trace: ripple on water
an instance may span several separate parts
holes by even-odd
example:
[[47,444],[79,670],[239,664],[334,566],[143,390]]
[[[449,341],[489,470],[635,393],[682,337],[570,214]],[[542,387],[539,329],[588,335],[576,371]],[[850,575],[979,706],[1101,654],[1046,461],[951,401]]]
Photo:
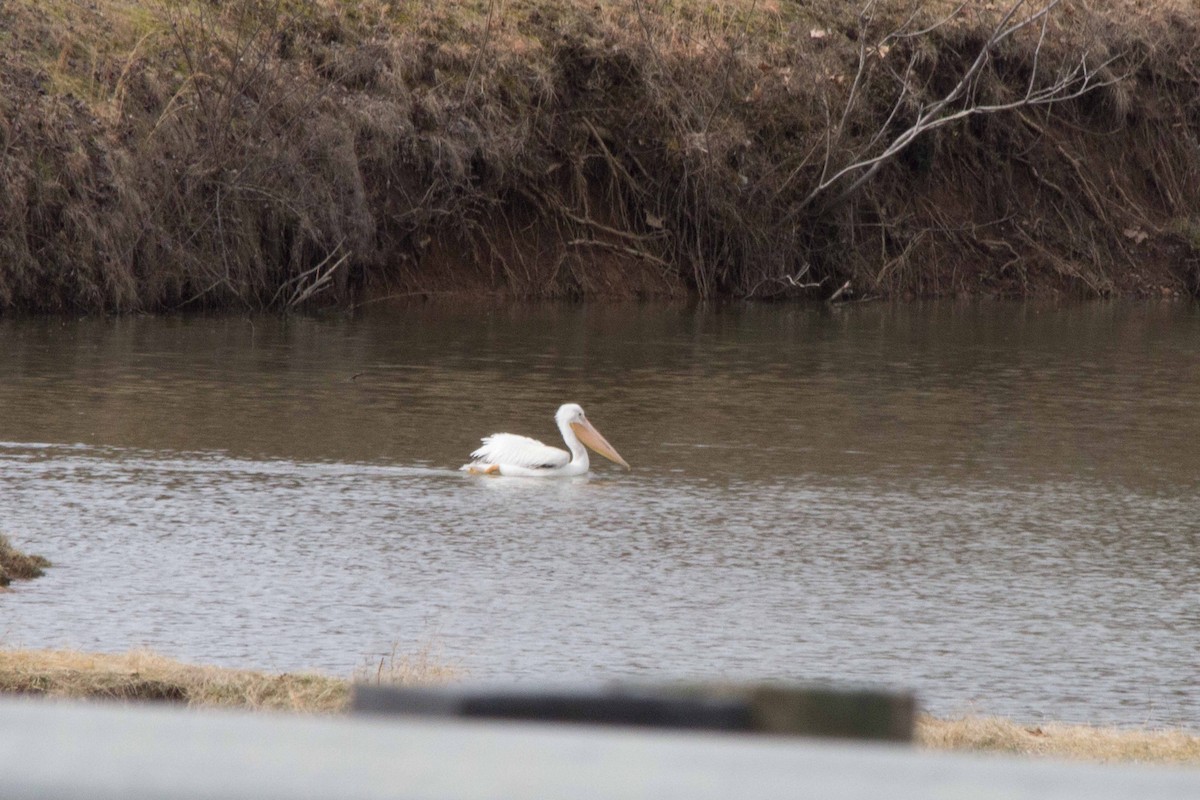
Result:
[[[925,313],[867,309],[831,320],[788,309],[744,312],[541,311],[484,321],[474,335],[454,318],[243,325],[239,320],[128,323],[37,329],[0,354],[0,405],[11,411],[0,447],[1,528],[22,545],[56,562],[50,575],[1,598],[0,641],[9,646],[57,646],[112,651],[144,646],[203,663],[348,673],[374,654],[428,643],[479,678],[528,681],[627,677],[832,680],[913,687],[932,710],[1126,724],[1200,725],[1194,666],[1200,623],[1200,528],[1194,515],[1200,456],[1177,443],[1198,439],[1200,422],[1176,398],[1200,396],[1200,372],[1171,332],[1195,336],[1196,319],[1078,311],[1072,320],[935,309]],[[629,474],[599,464],[589,478],[542,482],[465,476],[456,469],[481,435],[503,428],[549,439],[557,400],[576,399],[636,468]],[[1170,369],[1145,356],[1148,350],[1176,353]],[[214,361],[217,344],[235,355]]]

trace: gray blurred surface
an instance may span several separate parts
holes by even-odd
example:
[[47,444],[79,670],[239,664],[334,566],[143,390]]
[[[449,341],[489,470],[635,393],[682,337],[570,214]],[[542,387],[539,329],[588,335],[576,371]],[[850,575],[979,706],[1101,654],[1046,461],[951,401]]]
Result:
[[5,800],[165,800],[205,798],[228,800],[402,798],[597,798],[712,799],[745,798],[949,798],[1016,799],[1200,798],[1200,770],[1068,764],[1007,758],[926,753],[895,745],[872,745],[810,740],[523,723],[445,721],[404,718],[323,718],[198,711],[161,707],[122,707],[0,698],[0,772]]

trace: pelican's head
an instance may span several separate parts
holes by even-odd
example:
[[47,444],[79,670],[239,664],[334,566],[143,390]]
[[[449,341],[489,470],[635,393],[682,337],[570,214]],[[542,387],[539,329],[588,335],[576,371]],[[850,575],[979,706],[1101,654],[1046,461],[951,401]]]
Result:
[[581,442],[596,452],[614,462],[623,466],[628,470],[630,466],[587,419],[581,406],[573,403],[561,405],[556,414],[556,421],[558,425],[564,432],[569,429],[574,432]]
[[557,423],[561,425],[566,424],[583,422],[586,418],[583,410],[580,405],[573,403],[569,403],[561,406],[556,413],[555,418]]

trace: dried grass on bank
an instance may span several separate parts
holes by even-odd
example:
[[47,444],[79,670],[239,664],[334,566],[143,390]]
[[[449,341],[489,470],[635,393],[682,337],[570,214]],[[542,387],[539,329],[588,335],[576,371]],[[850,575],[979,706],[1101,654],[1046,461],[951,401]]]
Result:
[[58,697],[135,701],[165,701],[200,707],[220,707],[317,712],[329,712],[341,710],[347,701],[348,687],[346,681],[316,674],[272,674],[207,666],[192,666],[146,651],[112,655],[83,653],[74,651],[0,650],[0,692]]
[[6,536],[0,533],[0,587],[6,587],[14,580],[27,580],[42,576],[45,568],[51,566],[50,562],[43,557],[35,555],[28,555],[14,548]]
[[[51,650],[0,650],[0,693],[44,695],[54,697],[179,703],[191,707],[216,707],[320,713],[344,711],[349,699],[350,681],[316,673],[276,673],[189,665],[145,650],[121,654],[100,654]],[[393,654],[385,667],[369,676],[355,676],[361,680],[400,684],[438,683],[450,680],[459,674],[455,668],[433,662],[431,652],[427,649],[410,658]]]
[[[1194,143],[1200,64],[1197,20],[1186,2],[1062,3],[1038,53],[1034,34],[999,48],[971,97],[999,104],[1089,52],[1122,79],[1068,103],[970,119],[920,136],[849,200],[837,201],[840,184],[816,191],[826,170],[898,132],[963,74],[1007,3],[970,4],[953,23],[864,52],[909,19],[917,28],[958,3],[883,0],[864,21],[861,3],[687,0],[672,3],[565,0],[338,2],[328,0],[140,1],[9,0],[0,11],[0,310],[162,310],[199,307],[284,308],[316,301],[346,304],[398,292],[482,291],[529,297],[695,292],[707,296],[827,296],[848,279],[860,294],[1033,294],[1066,290],[1095,295],[1200,292],[1200,162]],[[862,91],[849,91],[864,51]]]
[[444,658],[436,644],[428,643],[413,653],[402,653],[397,645],[393,645],[390,652],[375,659],[367,659],[352,677],[355,682],[376,685],[407,685],[449,682],[463,677],[465,671]]
[[1119,762],[1200,765],[1200,735],[1177,730],[1133,730],[1052,723],[1025,725],[994,717],[970,717],[946,721],[923,716],[917,724],[917,742],[922,747],[934,750],[977,752],[990,752],[1102,762]]
[[[112,655],[91,654],[72,651],[0,650],[0,693],[142,702],[172,702],[194,707],[216,707],[313,713],[341,713],[349,701],[349,680],[309,673],[278,674],[189,665],[146,651]],[[937,751],[989,752],[1101,762],[1200,765],[1200,735],[1181,731],[1130,730],[1046,723],[1034,727],[996,718],[975,717],[942,721],[925,715],[917,721],[916,740],[919,747]],[[462,677],[462,670],[437,660],[435,648],[426,647],[411,656],[393,652],[362,666],[353,677],[356,682],[404,684],[443,683]]]

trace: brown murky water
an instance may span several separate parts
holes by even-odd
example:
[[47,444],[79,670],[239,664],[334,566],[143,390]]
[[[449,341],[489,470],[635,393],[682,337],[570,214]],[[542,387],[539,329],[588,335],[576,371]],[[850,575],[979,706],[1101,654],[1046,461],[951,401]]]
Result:
[[[480,681],[625,677],[830,680],[915,688],[930,710],[1111,723],[1200,726],[1200,312],[1195,306],[1107,303],[1056,308],[1010,305],[867,306],[837,310],[772,306],[707,309],[655,306],[376,310],[356,318],[190,318],[97,320],[0,320],[0,532],[59,565],[46,577],[0,597],[0,645],[119,651],[143,645],[186,660],[283,670],[310,667],[345,675],[381,652],[415,650],[428,642]],[[554,441],[552,413],[567,400],[576,401],[635,468],[628,474],[597,458],[591,478],[550,481],[474,478],[455,471],[482,435],[503,429]]]

